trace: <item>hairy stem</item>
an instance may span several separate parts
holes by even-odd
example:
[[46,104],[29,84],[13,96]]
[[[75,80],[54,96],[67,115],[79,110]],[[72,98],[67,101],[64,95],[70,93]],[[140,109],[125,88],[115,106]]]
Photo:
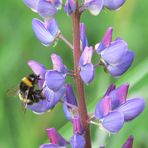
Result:
[[81,120],[81,122],[85,132],[85,139],[86,143],[85,148],[91,148],[91,144],[90,135],[89,125],[87,121],[88,119],[86,104],[85,100],[84,89],[84,85],[80,77],[79,72],[78,66],[81,53],[80,48],[80,15],[79,11],[78,0],[76,0],[76,10],[74,14],[72,16],[73,33],[73,41],[74,49],[73,53],[74,59],[74,69],[76,74],[75,79],[77,89],[78,93],[78,107]]

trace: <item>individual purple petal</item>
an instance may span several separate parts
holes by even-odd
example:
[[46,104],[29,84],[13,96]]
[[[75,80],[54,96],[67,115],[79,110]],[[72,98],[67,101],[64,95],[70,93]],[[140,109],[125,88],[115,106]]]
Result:
[[64,101],[67,102],[63,104],[63,110],[65,115],[67,119],[72,121],[74,115],[73,112],[74,114],[73,110],[75,110],[71,107],[65,104],[68,103],[69,103],[69,104],[74,106],[77,107],[77,103],[73,90],[71,85],[69,84],[67,84],[66,89],[66,94],[64,98]]
[[50,103],[51,107],[53,108],[65,94],[66,90],[65,86],[62,86],[59,90],[55,92],[50,89],[47,87],[46,86],[43,90],[43,94]]
[[77,116],[78,117],[74,117],[73,120],[73,130],[74,132],[73,133],[77,134],[75,133],[79,134],[83,134],[84,130],[82,127],[80,120],[81,119]]
[[90,63],[91,64],[87,64],[81,67],[80,72],[81,79],[82,79],[85,84],[90,84],[88,83],[92,82],[93,78],[94,80],[95,70],[94,65]]
[[104,7],[107,7],[108,9],[115,10],[119,8],[124,4],[126,0],[104,0]]
[[74,0],[66,0],[66,1],[64,9],[67,14],[67,15],[71,15],[75,12],[76,8],[76,4]]
[[125,57],[128,50],[128,46],[126,42],[125,41],[120,39],[121,40],[117,39],[119,40],[114,40],[116,41],[112,42],[110,46],[101,52],[101,56],[108,64],[115,65],[115,66],[121,63],[121,59],[123,59]]
[[82,66],[86,64],[91,63],[91,61],[93,54],[93,48],[91,47],[85,47],[85,48],[81,55],[79,63],[79,66]]
[[53,69],[64,74],[68,72],[67,71],[66,67],[63,63],[62,58],[56,54],[52,53],[54,54],[51,54],[51,58],[53,65]]
[[23,0],[25,4],[35,12],[37,12],[38,1],[40,0]]
[[63,75],[60,73],[54,70],[48,70],[45,75],[45,78],[46,86],[54,91],[58,91],[64,84],[65,83],[65,79]]
[[111,106],[112,110],[116,108],[122,104],[125,103],[128,92],[129,84],[127,83],[122,85],[118,88],[117,88],[111,92],[110,92],[109,96],[111,97]]
[[29,66],[35,74],[40,76],[40,77],[44,79],[45,78],[46,68],[44,67],[45,66],[35,61],[31,60],[28,62],[28,64]]
[[72,148],[84,148],[85,146],[85,140],[84,135],[75,134],[71,137],[70,141],[71,145]]
[[41,15],[39,16],[42,16],[44,18],[48,18],[53,16],[57,13],[57,9],[55,8],[54,3],[53,5],[50,1],[44,0],[39,0],[38,7],[37,9],[39,14]]
[[128,51],[124,57],[119,61],[121,62],[117,64],[119,65],[108,65],[107,68],[111,75],[113,75],[115,77],[119,77],[120,76],[128,70],[132,63],[134,59],[134,53],[132,51]]
[[63,104],[63,111],[66,118],[68,120],[72,121],[73,117],[73,114],[71,109],[69,108],[68,107],[66,104]]
[[64,86],[56,92],[55,92],[52,90],[44,86],[42,87],[44,88],[42,93],[45,98],[44,100],[40,100],[39,102],[35,103],[34,103],[31,105],[27,105],[27,109],[28,108],[34,112],[34,113],[38,114],[42,114],[46,112],[47,111],[51,110],[53,107],[54,109],[54,107],[64,95],[65,93],[65,88]]
[[146,104],[145,100],[142,98],[135,98],[133,99],[127,100],[126,103],[125,103],[118,108],[117,110],[121,112],[123,112],[124,116],[124,120],[127,121],[133,120],[135,118],[142,112],[143,112],[144,109]]
[[45,22],[45,26],[48,31],[49,32],[50,32],[52,36],[56,37],[59,33],[60,31],[58,27],[58,25],[55,19],[53,18],[49,18],[51,19],[46,19]]
[[108,96],[106,96],[98,102],[96,106],[95,113],[95,117],[98,119],[100,119],[104,117],[108,114],[109,114],[109,113],[111,110],[111,98]]
[[58,10],[62,8],[62,0],[55,0],[51,1],[57,10]]
[[84,23],[80,23],[80,36],[81,46],[82,52],[84,50],[87,45],[88,47],[88,42],[86,34],[86,30],[85,25]]
[[[39,147],[40,148],[60,148],[60,147],[59,145],[48,143],[50,144],[44,144]],[[61,147],[61,148],[65,148],[63,147]]]
[[102,124],[105,129],[112,133],[117,133],[122,127],[124,123],[124,116],[122,112],[114,111],[116,112],[112,112],[108,115],[104,117],[106,118],[104,118]]
[[103,7],[103,0],[85,0],[84,5],[85,9],[88,9],[92,15],[98,15],[102,9]]
[[111,27],[109,27],[106,32],[101,42],[100,41],[100,45],[99,43],[97,47],[96,45],[96,49],[99,54],[102,50],[103,50],[109,46],[112,40],[112,34],[113,28]]
[[46,129],[48,136],[52,144],[56,144],[60,146],[66,146],[68,143],[56,130],[55,128],[48,128],[50,129]]
[[51,34],[50,31],[49,33],[45,27],[45,24],[41,21],[37,19],[34,18],[32,21],[32,28],[36,36],[42,43],[43,44],[46,46],[48,46],[52,44],[54,40],[54,38]]
[[75,98],[74,92],[71,85],[69,84],[67,84],[66,89],[66,94],[65,101],[70,104],[77,106],[77,105],[76,96]]
[[113,84],[111,84],[107,90],[104,96],[104,97],[109,95],[110,93],[111,92],[117,87]]
[[132,148],[133,146],[134,137],[132,136],[133,135],[129,136],[125,143],[122,145],[122,148]]

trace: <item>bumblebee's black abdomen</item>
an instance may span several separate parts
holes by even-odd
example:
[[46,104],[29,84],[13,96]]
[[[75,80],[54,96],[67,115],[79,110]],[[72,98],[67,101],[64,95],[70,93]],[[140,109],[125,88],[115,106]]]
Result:
[[21,82],[19,86],[20,91],[22,92],[26,92],[28,90],[28,86],[23,82]]

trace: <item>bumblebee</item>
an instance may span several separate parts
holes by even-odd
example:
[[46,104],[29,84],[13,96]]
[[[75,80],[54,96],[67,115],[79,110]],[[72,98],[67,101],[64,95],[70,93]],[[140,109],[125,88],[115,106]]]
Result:
[[41,80],[38,75],[32,74],[31,74],[27,76],[22,79],[19,85],[19,97],[22,102],[28,105],[32,105],[34,103],[40,102],[39,101],[44,99],[43,95],[42,94],[42,90],[36,89],[35,88],[35,87],[38,82],[38,80]]
[[[29,74],[29,75],[23,78],[22,79],[17,89],[16,90],[17,93],[21,101],[26,105],[31,105],[34,103],[40,102],[39,101],[44,99],[42,92],[42,90],[36,88],[37,86],[38,81],[42,79],[39,78],[39,75],[33,74]],[[13,93],[12,92],[15,90],[12,90],[8,91],[8,93],[9,95]]]

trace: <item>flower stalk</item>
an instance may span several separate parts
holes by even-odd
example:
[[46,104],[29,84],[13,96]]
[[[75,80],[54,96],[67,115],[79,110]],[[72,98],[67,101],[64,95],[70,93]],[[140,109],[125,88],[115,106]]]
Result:
[[86,106],[84,90],[84,85],[80,77],[79,72],[79,68],[78,68],[80,56],[81,56],[80,45],[80,15],[79,11],[78,0],[76,2],[76,10],[74,14],[72,15],[72,19],[73,35],[73,39],[74,49],[73,53],[74,61],[74,67],[76,74],[75,79],[78,95],[78,105],[80,117],[82,125],[82,126],[84,129],[86,145],[84,146],[87,148],[91,148],[90,134],[89,125],[87,121],[88,119],[87,109]]

